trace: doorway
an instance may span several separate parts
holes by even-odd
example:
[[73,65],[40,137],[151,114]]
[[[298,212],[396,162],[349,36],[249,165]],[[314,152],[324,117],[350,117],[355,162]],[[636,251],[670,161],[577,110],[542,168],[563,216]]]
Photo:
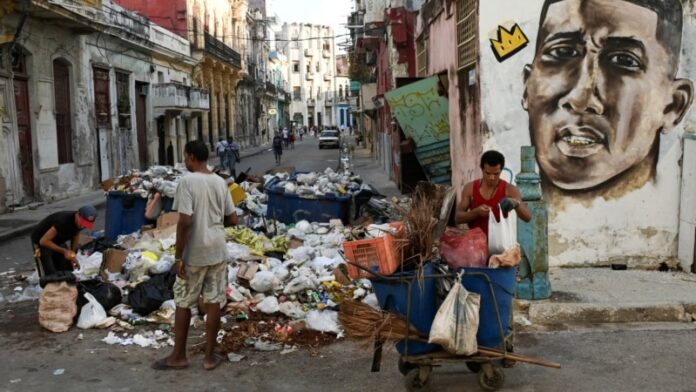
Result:
[[12,56],[12,63],[14,75],[13,81],[19,144],[20,148],[20,163],[23,180],[24,196],[29,199],[33,199],[35,195],[32,137],[28,82],[28,75],[26,63],[26,57],[20,48],[16,48],[16,52]]
[[148,88],[148,83],[136,82],[135,86],[136,88],[136,118],[137,138],[139,158],[140,168],[143,171],[147,169],[148,165],[148,154],[147,133],[146,108]]

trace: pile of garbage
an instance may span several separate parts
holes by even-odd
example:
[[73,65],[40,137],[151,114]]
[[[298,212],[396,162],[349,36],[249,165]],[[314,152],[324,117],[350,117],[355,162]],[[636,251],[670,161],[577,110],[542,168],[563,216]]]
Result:
[[291,194],[296,194],[305,198],[313,198],[322,197],[328,194],[339,194],[337,195],[351,194],[361,190],[362,180],[359,176],[347,171],[339,173],[328,167],[323,173],[312,172],[306,173],[300,173],[291,176],[289,173],[278,173],[274,175],[268,175],[264,176],[265,186],[277,190],[281,190],[286,193]]
[[183,165],[179,164],[175,167],[167,166],[153,166],[143,172],[136,170],[131,170],[128,174],[117,177],[107,190],[138,194],[145,198],[152,191],[158,191],[167,197],[174,198],[178,182],[182,176],[186,175],[188,172]]

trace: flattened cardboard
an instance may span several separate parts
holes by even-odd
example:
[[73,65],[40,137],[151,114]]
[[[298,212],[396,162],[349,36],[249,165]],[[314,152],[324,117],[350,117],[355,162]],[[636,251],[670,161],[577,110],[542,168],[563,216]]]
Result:
[[109,248],[104,252],[102,264],[100,269],[102,277],[105,279],[108,277],[108,273],[122,273],[123,267],[128,255],[128,251],[113,248]]
[[161,215],[157,220],[156,228],[161,230],[173,225],[176,226],[178,222],[179,216],[177,212],[170,212]]
[[288,243],[288,248],[291,249],[295,249],[300,247],[304,244],[303,240],[298,239],[293,237],[293,238],[290,239]]
[[248,262],[246,263],[241,263],[238,271],[237,278],[238,282],[245,287],[250,288],[250,280],[252,280],[258,271],[259,267],[258,263],[254,262]]

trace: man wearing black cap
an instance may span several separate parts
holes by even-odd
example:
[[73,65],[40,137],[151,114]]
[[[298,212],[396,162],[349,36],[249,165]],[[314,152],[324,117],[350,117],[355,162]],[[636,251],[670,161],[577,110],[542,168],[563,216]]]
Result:
[[[79,232],[83,229],[92,229],[97,216],[97,210],[92,206],[82,206],[78,211],[66,211],[53,213],[42,220],[31,233],[32,244],[41,262],[39,274],[43,276],[51,275],[59,271],[70,271],[79,268],[75,253],[77,249]],[[71,248],[67,247],[67,240],[71,240]]]

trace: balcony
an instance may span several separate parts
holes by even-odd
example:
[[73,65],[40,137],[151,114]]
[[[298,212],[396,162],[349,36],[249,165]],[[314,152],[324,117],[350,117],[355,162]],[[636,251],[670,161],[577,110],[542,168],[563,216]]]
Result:
[[311,107],[315,106],[316,102],[315,99],[311,98],[310,97],[307,101],[307,106],[311,106]]
[[307,57],[313,57],[313,51],[310,49],[306,48],[305,50],[304,48],[304,55]]
[[322,52],[322,56],[325,58],[331,58],[331,52],[328,50],[323,50]]
[[324,80],[327,81],[331,81],[333,77],[333,75],[329,73],[325,73],[324,76]]
[[331,104],[334,103],[335,99],[335,94],[332,92],[326,92],[325,95],[325,101],[327,104]]
[[191,88],[189,96],[190,97],[189,102],[189,108],[193,109],[210,110],[210,98],[208,90],[197,88]]
[[270,82],[266,82],[265,87],[267,92],[268,92],[271,94],[276,94],[277,90],[276,86],[272,83]]
[[180,109],[188,108],[189,104],[188,93],[188,87],[186,86],[174,83],[165,83],[163,84],[156,84],[152,86],[153,98],[153,105],[155,108]]
[[229,63],[239,69],[242,69],[241,55],[237,52],[216,38],[211,35],[207,32],[205,32],[205,51]]
[[305,78],[308,82],[309,81],[313,80],[313,74],[308,72],[308,73],[305,74]]
[[357,97],[349,97],[348,100],[349,104],[351,108],[358,108],[358,102]]

